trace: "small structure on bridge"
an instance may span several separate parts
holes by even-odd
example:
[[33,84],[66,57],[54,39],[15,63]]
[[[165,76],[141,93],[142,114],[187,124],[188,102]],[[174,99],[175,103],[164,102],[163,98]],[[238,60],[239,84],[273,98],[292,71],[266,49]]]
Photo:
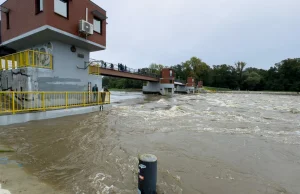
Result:
[[176,93],[187,93],[185,94],[195,93],[195,89],[194,84],[195,86],[194,79],[193,77],[188,77],[187,82],[185,85],[183,82],[175,82],[174,84],[176,89],[175,90]]
[[188,94],[193,93],[195,93],[195,85],[194,78],[192,77],[188,77],[186,86],[187,92]]
[[150,81],[148,81],[146,86],[143,86],[143,93],[146,94],[151,94],[155,93],[163,95],[172,95],[174,94],[174,90],[175,72],[173,69],[169,68],[164,68],[161,73],[161,77],[158,82]]
[[205,91],[203,88],[203,81],[198,81],[197,87],[196,88],[196,92],[198,93],[202,92],[206,92]]

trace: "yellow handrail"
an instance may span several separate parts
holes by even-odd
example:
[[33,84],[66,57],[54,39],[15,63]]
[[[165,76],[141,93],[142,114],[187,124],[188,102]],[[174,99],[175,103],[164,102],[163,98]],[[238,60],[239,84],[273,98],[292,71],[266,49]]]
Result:
[[100,73],[100,65],[98,64],[96,65],[91,65],[87,68],[90,68],[88,70],[89,74],[94,75],[100,75],[101,71]]
[[53,64],[52,55],[48,53],[31,50],[26,50],[24,51],[23,51],[0,57],[0,70],[7,70],[20,68],[25,67],[31,67],[42,68],[51,69],[53,68]]
[[0,114],[4,114],[7,113],[14,114],[22,112],[39,111],[44,111],[56,109],[63,109],[75,107],[93,106],[97,105],[110,104],[110,92],[44,92],[46,91],[40,92],[41,91],[33,92],[20,92],[9,91],[5,92],[0,92]]

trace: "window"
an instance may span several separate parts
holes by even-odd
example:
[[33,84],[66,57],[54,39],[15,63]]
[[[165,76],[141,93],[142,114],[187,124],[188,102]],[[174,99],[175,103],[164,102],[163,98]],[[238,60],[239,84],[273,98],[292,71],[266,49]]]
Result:
[[43,11],[43,1],[45,0],[36,0],[36,14],[37,14]]
[[6,16],[7,22],[6,20],[7,28],[8,29],[10,29],[10,25],[9,12],[6,12]]
[[94,30],[95,31],[101,34],[102,34],[102,20],[98,19],[99,18],[94,18],[93,22]]
[[69,1],[67,0],[54,0],[54,12],[66,18],[68,18],[69,12]]

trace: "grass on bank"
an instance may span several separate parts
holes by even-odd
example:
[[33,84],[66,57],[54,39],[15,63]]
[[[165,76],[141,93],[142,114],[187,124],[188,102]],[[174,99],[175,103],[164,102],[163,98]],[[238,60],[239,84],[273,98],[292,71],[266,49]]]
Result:
[[206,90],[211,91],[232,91],[232,90],[227,88],[223,88],[209,87],[202,87]]

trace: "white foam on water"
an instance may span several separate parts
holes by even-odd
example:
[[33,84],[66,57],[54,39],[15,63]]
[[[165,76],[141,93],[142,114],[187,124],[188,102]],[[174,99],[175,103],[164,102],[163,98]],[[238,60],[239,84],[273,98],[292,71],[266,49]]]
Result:
[[171,111],[175,111],[180,110],[180,107],[178,106],[174,106],[169,110]]
[[168,103],[165,99],[161,99],[156,102],[159,104],[168,104]]

